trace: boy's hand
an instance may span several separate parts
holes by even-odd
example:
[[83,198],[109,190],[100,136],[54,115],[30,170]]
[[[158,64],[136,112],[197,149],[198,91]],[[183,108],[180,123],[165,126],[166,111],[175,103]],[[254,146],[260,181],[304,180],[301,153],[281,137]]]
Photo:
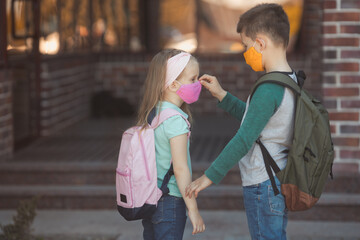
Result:
[[202,85],[207,89],[209,90],[211,94],[221,102],[226,95],[227,93],[221,86],[218,81],[216,77],[205,74],[202,76],[201,76],[199,80]]
[[185,196],[191,198],[193,194],[194,192],[195,194],[195,198],[197,198],[199,192],[210,186],[212,183],[212,182],[205,174],[201,176],[201,177],[194,181],[186,187],[186,189]]
[[205,230],[205,225],[202,218],[197,210],[191,211],[189,209],[188,214],[189,218],[193,226],[193,230],[192,234],[194,235],[198,233],[204,232]]

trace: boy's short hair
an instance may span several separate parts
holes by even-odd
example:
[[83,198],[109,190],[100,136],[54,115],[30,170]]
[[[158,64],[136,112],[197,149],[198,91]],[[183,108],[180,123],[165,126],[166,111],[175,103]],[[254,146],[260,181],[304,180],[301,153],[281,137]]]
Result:
[[283,9],[281,5],[275,4],[260,4],[254,7],[247,11],[241,16],[237,26],[237,33],[244,33],[248,37],[255,40],[257,33],[263,33],[269,36],[273,42],[277,45],[283,45],[285,49],[288,46],[289,40],[290,24],[287,15]]

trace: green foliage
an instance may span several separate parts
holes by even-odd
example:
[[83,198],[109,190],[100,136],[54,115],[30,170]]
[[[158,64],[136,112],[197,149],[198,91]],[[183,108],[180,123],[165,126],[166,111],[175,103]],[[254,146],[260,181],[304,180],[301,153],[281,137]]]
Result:
[[13,223],[4,226],[0,225],[0,229],[1,229],[3,233],[0,237],[0,240],[41,240],[31,235],[32,230],[31,226],[36,215],[36,209],[37,205],[38,197],[33,198],[28,200],[24,200],[19,203],[17,210],[17,214],[13,218]]

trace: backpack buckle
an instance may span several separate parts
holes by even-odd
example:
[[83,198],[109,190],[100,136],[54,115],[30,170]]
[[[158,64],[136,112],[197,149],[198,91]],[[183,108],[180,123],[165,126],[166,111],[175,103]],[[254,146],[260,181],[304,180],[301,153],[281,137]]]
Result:
[[306,77],[306,73],[305,75],[304,71],[300,70],[296,73],[296,75],[298,82],[299,87],[302,88],[304,84]]

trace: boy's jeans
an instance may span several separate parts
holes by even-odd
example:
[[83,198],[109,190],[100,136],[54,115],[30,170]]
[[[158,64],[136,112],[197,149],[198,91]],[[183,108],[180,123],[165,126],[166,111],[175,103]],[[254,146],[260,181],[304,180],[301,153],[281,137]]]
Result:
[[155,213],[151,219],[145,219],[141,222],[144,228],[143,236],[144,240],[181,240],[184,232],[186,220],[187,219],[186,212],[186,206],[183,198],[176,197],[168,195],[165,195],[159,200],[157,209]]
[[[270,180],[268,180],[259,184],[243,187],[244,202],[248,223],[250,233],[253,240],[286,240],[287,212],[285,205],[285,201],[284,197],[281,193],[275,196],[272,188]],[[275,178],[278,189],[281,191],[279,179]]]

